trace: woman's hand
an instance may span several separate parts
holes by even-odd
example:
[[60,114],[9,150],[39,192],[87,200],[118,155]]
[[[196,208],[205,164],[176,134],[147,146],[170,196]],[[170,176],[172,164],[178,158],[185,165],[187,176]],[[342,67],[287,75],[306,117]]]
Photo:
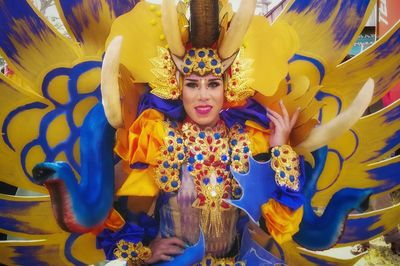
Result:
[[173,260],[173,255],[178,255],[182,254],[185,246],[184,242],[178,238],[174,237],[170,238],[157,238],[152,241],[149,246],[152,252],[152,256],[149,260],[145,261],[148,264],[157,263],[155,262],[164,261],[169,261]]
[[270,147],[279,146],[283,145],[288,143],[289,137],[292,130],[297,120],[300,111],[299,107],[296,111],[291,119],[290,118],[286,108],[281,100],[279,103],[283,115],[282,116],[270,109],[268,109],[267,117],[270,119],[270,127],[271,133],[269,141],[270,141]]

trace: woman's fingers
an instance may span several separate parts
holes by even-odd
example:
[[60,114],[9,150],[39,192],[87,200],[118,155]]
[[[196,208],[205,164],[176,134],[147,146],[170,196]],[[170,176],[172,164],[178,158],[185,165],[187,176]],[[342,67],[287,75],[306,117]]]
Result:
[[183,248],[185,247],[185,243],[180,239],[175,237],[170,237],[172,238],[169,238],[165,240],[166,242],[166,243],[179,246]]
[[267,117],[271,120],[274,125],[274,128],[281,128],[282,126],[281,122],[275,117],[270,114],[267,114]]
[[279,103],[283,116],[283,121],[286,123],[284,124],[290,126],[290,120],[288,112],[282,100],[280,100]]
[[161,255],[160,258],[161,260],[166,261],[172,261],[173,259],[173,257],[166,255]]
[[300,113],[300,108],[297,108],[290,121],[290,129],[294,129],[293,128],[296,123]]

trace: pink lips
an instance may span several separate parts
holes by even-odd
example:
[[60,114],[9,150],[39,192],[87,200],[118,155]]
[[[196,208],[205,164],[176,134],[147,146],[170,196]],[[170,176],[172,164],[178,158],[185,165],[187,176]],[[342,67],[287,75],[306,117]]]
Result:
[[201,106],[196,106],[195,108],[196,112],[200,115],[206,115],[212,110],[212,106],[208,105],[199,105]]

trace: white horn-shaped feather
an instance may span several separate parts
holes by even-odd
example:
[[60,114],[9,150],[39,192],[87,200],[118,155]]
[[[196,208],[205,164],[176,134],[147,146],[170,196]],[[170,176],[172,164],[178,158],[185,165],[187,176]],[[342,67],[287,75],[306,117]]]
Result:
[[111,126],[118,128],[123,126],[123,122],[121,106],[119,86],[119,81],[118,83],[119,75],[120,52],[122,41],[122,36],[116,36],[109,44],[104,57],[102,66],[101,75],[101,86],[102,102],[105,112],[106,117]]
[[162,21],[162,25],[166,40],[168,44],[169,50],[174,54],[180,57],[183,57],[185,53],[185,48],[182,42],[181,36],[181,32],[179,26],[178,20],[178,16],[174,0],[163,0],[161,6]]
[[218,52],[221,59],[225,59],[230,57],[236,52],[237,52],[242,44],[243,39],[247,31],[252,19],[254,15],[257,0],[241,0],[239,8],[237,12],[233,17],[230,26],[223,39],[219,48]]
[[353,126],[361,117],[369,105],[371,101],[373,95],[374,89],[374,83],[373,79],[369,78],[361,89],[356,97],[348,108],[343,112],[333,119],[327,123],[318,127],[314,128],[310,133],[306,140],[305,140],[296,147],[304,150],[313,151],[326,145],[332,140],[338,137]]

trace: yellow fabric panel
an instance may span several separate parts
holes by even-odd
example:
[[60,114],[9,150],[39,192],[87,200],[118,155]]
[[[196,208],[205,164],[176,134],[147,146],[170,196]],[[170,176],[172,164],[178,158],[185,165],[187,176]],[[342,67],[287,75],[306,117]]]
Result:
[[110,34],[107,40],[107,45],[115,37],[120,35],[123,36],[123,40],[121,50],[121,62],[132,74],[136,82],[143,83],[148,83],[154,80],[155,78],[151,71],[155,67],[151,64],[150,59],[158,56],[157,50],[157,46],[165,47],[166,45],[165,37],[162,29],[160,7],[159,5],[152,4],[145,2],[139,2],[133,10],[117,18],[113,23]]
[[149,197],[157,196],[159,191],[159,187],[155,182],[155,173],[154,166],[150,166],[146,169],[132,169],[126,180],[119,190],[115,193],[119,196],[131,196],[129,195],[138,196],[151,196]]
[[117,140],[115,148],[115,152],[125,161],[131,164],[139,162],[146,163],[152,165],[156,165],[160,150],[160,147],[164,145],[164,138],[166,135],[164,125],[164,115],[158,111],[151,109],[147,109],[136,119],[129,129],[127,139],[120,139],[126,135],[120,136],[117,130]]
[[248,119],[245,123],[246,127],[246,132],[248,136],[250,143],[250,149],[253,156],[262,153],[268,152],[269,150],[269,140],[270,130],[264,128],[260,125],[253,121],[249,120]]
[[[278,17],[277,21],[285,21],[291,25],[299,35],[299,39],[301,40],[299,50],[313,53],[321,57],[326,63],[326,67],[330,69],[334,68],[347,54],[351,47],[353,42],[358,37],[364,26],[360,26],[355,33],[348,45],[338,45],[335,36],[337,29],[336,23],[345,23],[339,27],[344,28],[349,27],[349,25],[354,25],[352,19],[358,18],[357,9],[356,11],[357,6],[355,5],[348,9],[345,14],[340,14],[340,16],[345,16],[348,20],[340,21],[337,20],[339,9],[345,0],[339,0],[329,16],[323,20],[320,19],[322,11],[326,13],[326,10],[318,10],[325,5],[330,7],[331,6],[324,1],[320,4],[307,2],[304,6],[308,5],[309,6],[300,12],[298,10],[287,12],[290,7]],[[374,6],[376,1],[370,1],[369,5],[364,14],[370,14]],[[364,25],[368,18],[368,15],[365,15],[360,25]],[[299,5],[298,1],[292,1],[295,2]]]
[[281,204],[273,199],[271,199],[266,203],[261,206],[262,215],[265,219],[268,230],[272,237],[280,244],[284,243],[291,240],[293,235],[298,232],[300,223],[303,217],[303,207],[301,207],[295,211],[293,211],[285,205]]
[[72,256],[80,261],[85,264],[88,265],[98,264],[100,262],[106,260],[103,249],[96,249],[96,235],[91,233],[87,233],[79,236],[73,243],[71,248],[71,252]]
[[[400,77],[395,69],[398,68],[400,60],[400,47],[398,43],[398,38],[393,37],[391,41],[388,42],[395,32],[400,30],[400,22],[398,22],[390,31],[371,46],[358,55],[342,64],[332,71],[327,73],[323,83],[323,91],[338,96],[342,102],[342,109],[345,109],[350,104],[357,94],[359,90],[369,77],[373,78],[376,81],[374,93],[373,103],[380,99],[393,86],[398,83]],[[337,116],[337,110],[324,110],[324,115],[327,119]],[[385,50],[394,49],[389,56],[383,56],[381,52]]]
[[259,16],[255,16],[244,39],[243,46],[243,57],[254,60],[252,67],[252,75],[253,81],[250,85],[253,89],[266,96],[270,96],[275,93],[280,83],[286,76],[288,72],[288,60],[292,57],[298,46],[298,39],[296,33],[290,26],[285,23],[276,23],[270,26],[266,18]]

